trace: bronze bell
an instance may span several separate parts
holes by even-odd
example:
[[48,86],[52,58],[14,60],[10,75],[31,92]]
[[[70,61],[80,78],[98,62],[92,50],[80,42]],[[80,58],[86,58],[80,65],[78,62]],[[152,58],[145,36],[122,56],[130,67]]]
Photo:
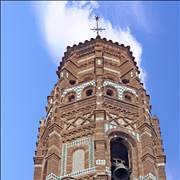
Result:
[[125,166],[123,161],[119,159],[113,159],[113,165],[115,168],[113,172],[113,178],[116,180],[127,180],[129,178],[130,174],[130,173],[129,169]]

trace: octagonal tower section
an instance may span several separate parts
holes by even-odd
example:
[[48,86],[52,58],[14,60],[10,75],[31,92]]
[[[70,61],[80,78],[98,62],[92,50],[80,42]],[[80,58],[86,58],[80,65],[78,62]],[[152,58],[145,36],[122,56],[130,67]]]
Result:
[[68,47],[57,70],[58,80],[48,98],[48,103],[46,107],[47,115],[40,122],[39,132],[36,150],[34,159],[35,167],[34,180],[74,179],[83,180],[89,179],[106,180],[110,179],[113,180],[143,180],[147,179],[158,180],[165,180],[165,156],[163,151],[158,118],[156,117],[151,117],[151,111],[150,98],[140,81],[138,68],[129,46],[126,47],[122,44],[115,43],[110,40],[97,36],[96,38],[74,46]]

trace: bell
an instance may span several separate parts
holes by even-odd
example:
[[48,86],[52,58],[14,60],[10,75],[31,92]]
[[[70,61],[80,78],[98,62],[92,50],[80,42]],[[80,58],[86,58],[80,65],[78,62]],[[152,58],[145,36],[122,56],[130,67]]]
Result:
[[116,180],[127,180],[129,177],[130,173],[128,168],[124,165],[122,161],[119,162],[119,160],[114,160],[116,161],[112,164],[116,167],[115,168],[113,172],[113,178]]

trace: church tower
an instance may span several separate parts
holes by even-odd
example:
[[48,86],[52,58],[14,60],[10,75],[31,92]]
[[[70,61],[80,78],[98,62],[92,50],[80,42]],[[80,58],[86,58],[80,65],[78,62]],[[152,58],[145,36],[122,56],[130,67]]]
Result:
[[57,70],[58,80],[51,93],[47,98],[48,103],[46,107],[47,115],[40,120],[38,137],[34,159],[34,180],[66,180],[70,179],[83,180],[166,180],[165,169],[165,157],[162,145],[161,135],[158,118],[156,116],[152,117],[151,112],[150,98],[140,81],[138,68],[129,46],[126,47],[122,44],[108,40],[97,35],[95,39],[91,39],[79,44],[68,47]]

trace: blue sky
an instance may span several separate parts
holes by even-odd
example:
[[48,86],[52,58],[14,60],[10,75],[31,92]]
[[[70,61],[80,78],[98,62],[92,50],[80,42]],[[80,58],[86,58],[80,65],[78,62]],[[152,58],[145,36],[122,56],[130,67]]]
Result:
[[[58,42],[47,38],[51,38],[51,31],[43,31],[43,24],[46,24],[47,17],[44,16],[40,4],[36,4],[32,2],[8,2],[2,2],[1,9],[1,75],[1,103],[2,107],[1,112],[1,143],[2,147],[1,154],[1,179],[6,180],[17,180],[21,179],[26,180],[31,180],[33,177],[33,159],[39,123],[40,118],[45,115],[45,108],[48,96],[57,80],[56,71],[58,63],[66,46],[71,45],[80,39],[84,40],[96,35],[90,34],[89,29],[83,35],[78,38],[67,38],[76,36],[73,31],[81,33],[81,28],[84,33],[83,26],[78,29],[74,29],[68,25],[65,18],[59,25],[56,33],[63,33],[64,39],[55,38]],[[144,71],[146,75],[144,80],[148,94],[150,94],[152,107],[152,114],[157,114],[160,120],[163,144],[167,158],[167,165],[166,165],[168,180],[175,180],[180,179],[178,172],[180,170],[179,147],[180,136],[179,131],[179,58],[179,39],[179,2],[100,2],[84,8],[82,13],[99,14],[105,21],[101,24],[106,25],[110,22],[112,27],[107,28],[108,35],[104,34],[106,36],[116,38],[121,41],[125,35],[125,41],[132,43],[137,58],[142,70]],[[67,18],[68,21],[73,21],[71,14],[75,9],[71,9]],[[87,4],[76,5],[75,10],[81,8],[80,12]],[[70,29],[69,35],[65,33],[66,28]],[[91,25],[93,19],[87,19]],[[69,8],[75,5],[70,3]],[[65,10],[69,10],[67,6]],[[113,36],[116,32],[117,36]]]

